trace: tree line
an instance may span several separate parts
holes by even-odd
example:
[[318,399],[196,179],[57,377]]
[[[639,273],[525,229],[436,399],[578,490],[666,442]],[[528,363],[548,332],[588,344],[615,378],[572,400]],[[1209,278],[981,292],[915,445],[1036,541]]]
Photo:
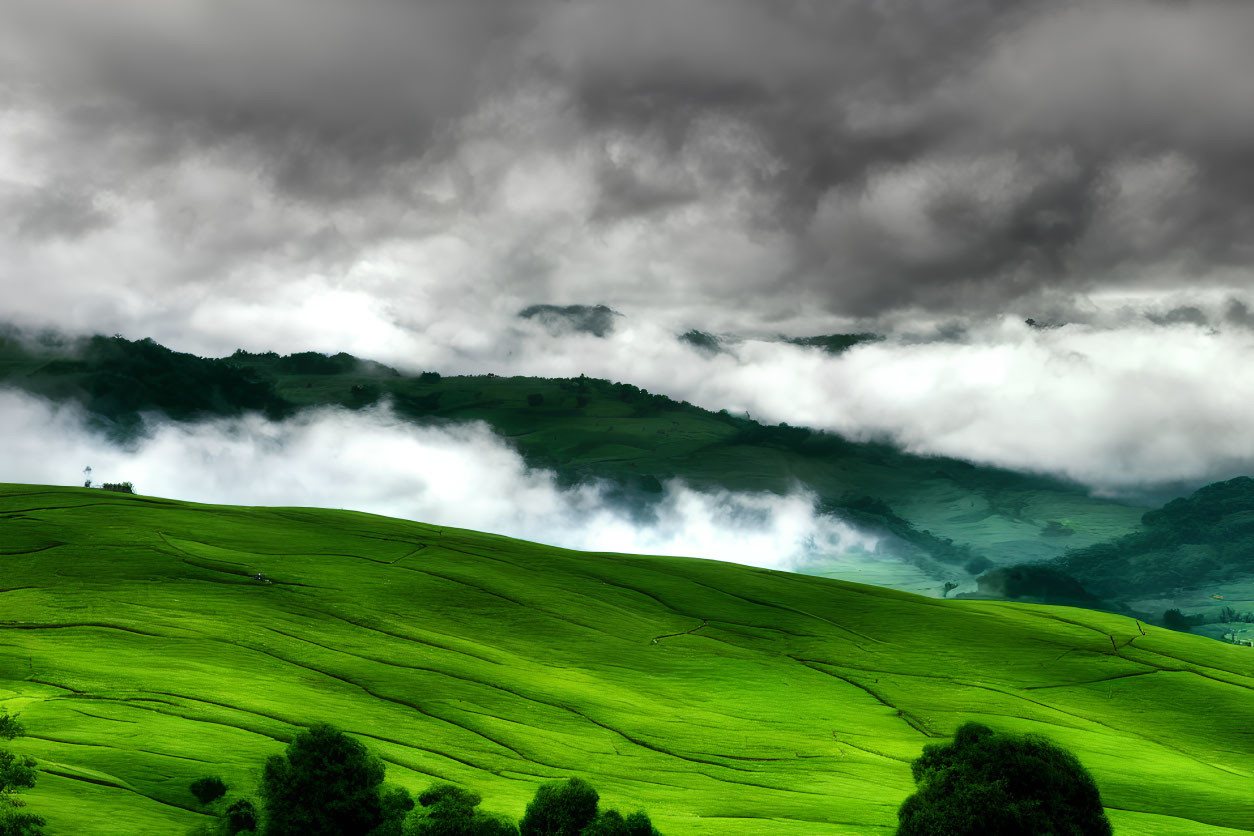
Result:
[[[385,784],[385,764],[360,742],[329,725],[321,723],[297,734],[283,752],[265,761],[261,782],[252,796],[229,796],[229,786],[217,775],[193,780],[188,789],[213,820],[196,828],[190,836],[662,836],[642,809],[625,815],[614,809],[602,809],[598,792],[580,777],[540,784],[519,821],[481,809],[482,797],[473,790],[438,781],[414,798],[403,788]],[[1045,834],[1060,836],[1112,836],[1096,783],[1074,755],[1040,735],[1001,733],[971,721],[957,729],[951,742],[928,745],[910,767],[918,790],[899,807],[897,836],[1023,836]],[[38,766],[33,759],[0,749],[0,836],[44,836],[45,818],[28,811],[17,793],[35,786]],[[0,709],[0,740],[12,740],[24,732],[16,717]]]
[[227,784],[217,776],[205,776],[191,783],[189,790],[216,819],[194,830],[193,836],[454,836],[661,836],[643,810],[624,815],[615,809],[601,809],[599,793],[580,777],[541,784],[517,824],[504,815],[481,809],[482,796],[472,790],[442,782],[434,784],[414,798],[403,788],[385,784],[385,764],[361,743],[329,725],[320,723],[296,735],[282,755],[271,756],[265,763],[255,802],[247,797],[229,797]]
[[[283,754],[268,758],[256,795],[259,807],[247,798],[227,798],[227,785],[218,777],[199,778],[189,789],[217,818],[194,831],[194,836],[639,836],[661,836],[644,810],[625,814],[601,807],[599,793],[579,777],[540,784],[519,821],[481,808],[482,798],[475,790],[438,782],[413,798],[405,789],[385,784],[385,765],[361,743],[331,726],[322,723],[296,735]],[[910,767],[918,789],[899,808],[897,836],[1022,836],[1044,834],[1075,836],[1111,836],[1096,784],[1074,755],[1041,736],[998,732],[972,721],[959,728],[951,742],[928,745]]]

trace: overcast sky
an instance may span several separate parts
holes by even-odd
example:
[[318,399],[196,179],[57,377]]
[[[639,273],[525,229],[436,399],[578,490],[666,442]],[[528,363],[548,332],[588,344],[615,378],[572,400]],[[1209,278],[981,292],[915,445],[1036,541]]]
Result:
[[[23,324],[145,337],[204,355],[248,349],[348,351],[411,369],[601,375],[754,417],[896,438],[912,449],[1070,475],[1106,491],[1146,482],[1194,482],[1254,469],[1254,437],[1249,430],[1254,182],[1254,4],[1237,0],[852,0],[163,0],[0,0],[0,279],[4,318]],[[609,305],[624,315],[607,338],[557,332],[515,314],[534,303]],[[891,338],[836,359],[761,338],[872,329]],[[726,353],[705,356],[673,339],[692,326],[726,337]],[[1067,327],[1028,330],[1025,317]]]

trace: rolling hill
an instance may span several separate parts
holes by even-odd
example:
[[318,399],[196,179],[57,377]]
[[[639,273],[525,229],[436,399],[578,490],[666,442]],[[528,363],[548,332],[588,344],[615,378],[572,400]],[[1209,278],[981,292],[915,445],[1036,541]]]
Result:
[[1254,534],[1254,478],[1240,477],[1206,486],[1144,514],[1141,525],[1120,538],[1067,553],[1049,564],[1079,580],[1086,588],[1108,600],[1125,602],[1129,608],[1160,614],[1170,607],[1208,622],[1195,629],[1216,638],[1234,634],[1243,641],[1254,637]]
[[[415,423],[483,421],[518,451],[531,466],[553,470],[567,485],[593,479],[614,485],[620,502],[645,510],[662,496],[662,482],[677,478],[697,488],[784,493],[803,488],[812,492],[827,510],[877,534],[887,546],[919,568],[909,589],[938,595],[945,580],[974,587],[972,578],[991,566],[1055,559],[1072,550],[1112,540],[1136,529],[1145,508],[1090,496],[1084,487],[1041,476],[978,466],[960,460],[910,455],[885,443],[860,442],[799,427],[764,425],[745,417],[709,411],[622,383],[589,378],[543,379],[522,377],[410,375],[349,355],[236,353],[229,358],[209,359],[172,351],[149,340],[98,337],[72,342],[0,336],[0,383],[58,402],[78,402],[100,429],[124,441],[143,431],[145,414],[184,422],[256,411],[277,420],[303,409],[333,406],[352,410],[387,402],[395,413]],[[814,574],[839,573],[839,560],[806,567]]]
[[1042,732],[1074,751],[1095,777],[1118,834],[1218,835],[1254,830],[1253,652],[1104,613],[1040,605],[930,599],[892,590],[706,560],[579,553],[489,535],[342,511],[211,506],[77,488],[0,485],[0,706],[20,713],[29,733],[12,745],[38,759],[43,775],[26,797],[55,835],[112,836],[185,832],[203,819],[186,785],[201,774],[220,774],[238,791],[254,787],[263,760],[310,722],[329,721],[359,737],[388,762],[390,780],[415,790],[439,778],[476,788],[489,808],[516,816],[540,781],[574,775],[590,779],[610,807],[645,807],[666,836],[818,836],[893,832],[896,809],[913,788],[908,764],[923,748],[972,718],[1004,730]]

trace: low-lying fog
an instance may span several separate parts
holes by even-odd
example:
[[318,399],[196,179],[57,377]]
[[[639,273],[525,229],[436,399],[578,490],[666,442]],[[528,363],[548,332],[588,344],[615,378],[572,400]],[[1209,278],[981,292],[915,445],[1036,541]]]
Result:
[[[725,409],[763,421],[832,430],[855,439],[887,439],[914,453],[945,456],[1074,479],[1101,494],[1163,500],[1216,480],[1254,472],[1254,433],[1248,432],[1248,405],[1254,402],[1254,315],[1233,297],[1193,295],[1191,302],[1114,300],[1097,310],[1064,310],[1058,322],[1032,328],[1017,316],[923,323],[881,323],[886,339],[860,344],[840,355],[792,344],[760,328],[716,333],[700,347],[679,337],[693,321],[640,315],[613,315],[602,337],[508,311],[432,309],[404,328],[379,310],[344,305],[337,313],[310,317],[294,330],[267,328],[220,306],[216,333],[165,340],[171,348],[220,357],[240,347],[253,351],[343,350],[394,365],[406,373],[484,374],[572,377],[582,374],[626,382],[713,410]],[[794,332],[816,334],[856,324],[821,318],[792,326]]]
[[940,583],[891,554],[877,553],[876,539],[832,517],[815,513],[814,497],[801,491],[785,496],[762,493],[699,492],[678,481],[668,482],[654,508],[634,512],[615,503],[604,488],[594,484],[562,489],[549,471],[530,469],[512,449],[480,423],[446,427],[418,427],[395,418],[385,406],[366,410],[318,409],[277,424],[257,416],[184,424],[162,421],[151,424],[147,436],[129,448],[119,448],[85,426],[82,413],[13,392],[0,392],[0,454],[6,482],[78,484],[87,465],[95,483],[131,481],[140,493],[208,503],[344,508],[456,527],[488,531],[575,549],[704,557],[778,569],[821,568],[825,573],[869,583],[879,582],[920,591],[933,591]]

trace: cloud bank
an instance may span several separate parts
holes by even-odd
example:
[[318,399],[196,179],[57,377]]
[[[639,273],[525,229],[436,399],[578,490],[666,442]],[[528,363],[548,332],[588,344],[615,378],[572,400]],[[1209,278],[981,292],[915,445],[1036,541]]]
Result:
[[[712,408],[898,440],[913,449],[1068,475],[1104,490],[1199,480],[1254,467],[1238,402],[1252,389],[1245,365],[1254,246],[1254,5],[1224,0],[1048,0],[812,3],[798,0],[273,0],[262,4],[240,0],[0,0],[0,284],[7,318],[28,325],[153,338],[178,349],[219,356],[241,347],[256,351],[343,350],[410,369],[597,375],[631,382]],[[625,315],[605,338],[549,331],[516,315],[532,305],[601,305]],[[894,337],[836,360],[756,338],[868,330]],[[748,338],[729,353],[701,359],[672,338],[689,329]],[[1009,326],[1028,317],[1071,326],[1040,334]]]
[[[766,322],[823,314],[871,318],[902,311],[993,311],[1046,294],[1080,294],[1106,289],[1249,285],[1253,203],[1254,7],[1234,2],[963,0],[822,4],[777,0],[512,0],[271,0],[173,0],[156,7],[142,0],[0,0],[0,202],[7,262],[0,281],[38,289],[19,309],[27,316],[129,331],[205,327],[221,310],[269,312],[293,301],[309,335],[343,305],[404,330],[414,309],[512,311],[533,303],[604,303],[623,311],[716,311],[710,316]],[[330,294],[336,300],[302,309],[299,301]]]
[[316,410],[277,424],[255,417],[191,424],[157,423],[133,447],[122,449],[85,429],[80,413],[9,391],[0,391],[0,481],[73,485],[88,464],[95,482],[132,481],[142,493],[208,503],[343,508],[450,526],[483,530],[576,549],[710,558],[789,571],[816,565],[867,583],[885,577],[923,591],[939,586],[936,580],[891,555],[879,553],[877,540],[833,517],[817,514],[813,496],[799,491],[789,495],[697,491],[673,480],[655,505],[643,513],[615,505],[598,484],[561,489],[550,472],[528,468],[512,449],[481,424],[421,428],[397,419],[384,407],[355,412],[336,409]]

